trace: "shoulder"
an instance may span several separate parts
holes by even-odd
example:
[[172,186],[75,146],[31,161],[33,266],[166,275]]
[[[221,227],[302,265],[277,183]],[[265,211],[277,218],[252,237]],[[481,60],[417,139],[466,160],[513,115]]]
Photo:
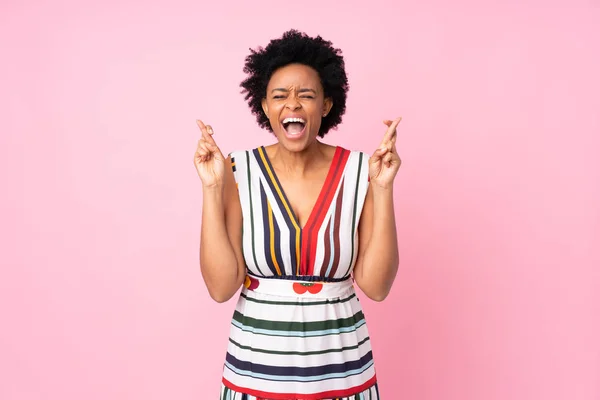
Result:
[[347,157],[348,162],[355,163],[361,166],[368,164],[368,160],[370,159],[370,155],[364,151],[352,149],[348,149],[341,146],[337,146],[339,152]]
[[227,156],[227,159],[233,164],[242,160],[244,160],[256,150],[257,149],[235,149],[237,150],[230,151]]
[[228,154],[228,158],[233,158],[238,157],[245,154],[249,151],[251,151],[252,150],[236,149],[231,151]]
[[369,158],[370,156],[369,154],[361,150],[359,150],[338,145],[337,146],[333,145],[335,146],[331,146],[335,149],[333,150],[338,149],[343,152],[346,152],[351,155],[356,156],[360,156]]
[[251,155],[260,151],[265,151],[268,149],[264,146],[260,146],[255,148],[241,149],[236,149],[228,153],[228,156],[232,158],[239,157],[244,157],[248,155]]
[[245,149],[239,149],[228,152],[227,161],[229,168],[233,173],[238,184],[241,177],[246,175],[248,172],[253,170],[256,166],[256,160],[261,157],[259,150],[264,149],[262,146],[257,148]]

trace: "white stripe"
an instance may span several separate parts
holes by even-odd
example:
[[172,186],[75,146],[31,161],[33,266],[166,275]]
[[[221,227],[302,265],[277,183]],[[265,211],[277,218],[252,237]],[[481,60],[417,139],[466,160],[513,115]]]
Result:
[[324,240],[329,240],[331,250],[329,260],[325,274],[325,276],[329,276],[330,273],[333,266],[333,262],[337,251],[334,246],[334,233],[335,227],[334,225],[336,209],[336,203],[337,195],[332,205],[332,210],[330,216],[329,223],[326,225],[329,225],[329,231],[330,233],[328,238],[324,238]]

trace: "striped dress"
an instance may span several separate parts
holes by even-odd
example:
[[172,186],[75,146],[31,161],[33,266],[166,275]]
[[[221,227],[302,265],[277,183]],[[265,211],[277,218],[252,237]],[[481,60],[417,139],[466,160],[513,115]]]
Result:
[[368,188],[368,158],[366,154],[337,147],[324,184],[305,226],[301,226],[291,207],[264,148],[260,147],[249,151],[237,151],[230,154],[241,203],[243,219],[243,253],[247,267],[247,276],[233,315],[221,389],[221,400],[296,399],[308,400],[327,399],[379,399],[374,363],[368,331],[360,303],[355,292],[351,275],[356,260],[358,247],[358,224]]

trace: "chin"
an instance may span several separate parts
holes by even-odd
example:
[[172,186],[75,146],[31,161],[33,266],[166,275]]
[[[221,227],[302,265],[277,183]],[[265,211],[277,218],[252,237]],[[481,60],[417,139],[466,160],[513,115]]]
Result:
[[317,142],[316,138],[304,138],[301,140],[290,140],[285,136],[277,138],[280,145],[289,151],[297,152],[302,151],[306,149],[311,145]]

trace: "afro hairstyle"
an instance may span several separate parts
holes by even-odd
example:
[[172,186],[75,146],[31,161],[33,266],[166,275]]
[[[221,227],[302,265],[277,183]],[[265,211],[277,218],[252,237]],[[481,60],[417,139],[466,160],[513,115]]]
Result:
[[284,33],[281,38],[271,40],[265,48],[260,47],[256,50],[250,49],[251,53],[246,58],[243,71],[248,75],[240,85],[243,89],[241,93],[244,94],[252,113],[256,116],[257,122],[260,127],[272,131],[268,117],[264,113],[262,107],[262,101],[266,96],[267,86],[272,75],[276,70],[287,65],[296,63],[308,66],[317,71],[323,87],[325,98],[331,98],[333,105],[327,116],[323,118],[318,135],[322,138],[330,129],[334,129],[342,122],[342,116],[345,112],[347,95],[349,89],[344,60],[340,49],[334,48],[331,42],[323,39],[319,36],[313,38],[299,31],[293,29]]

